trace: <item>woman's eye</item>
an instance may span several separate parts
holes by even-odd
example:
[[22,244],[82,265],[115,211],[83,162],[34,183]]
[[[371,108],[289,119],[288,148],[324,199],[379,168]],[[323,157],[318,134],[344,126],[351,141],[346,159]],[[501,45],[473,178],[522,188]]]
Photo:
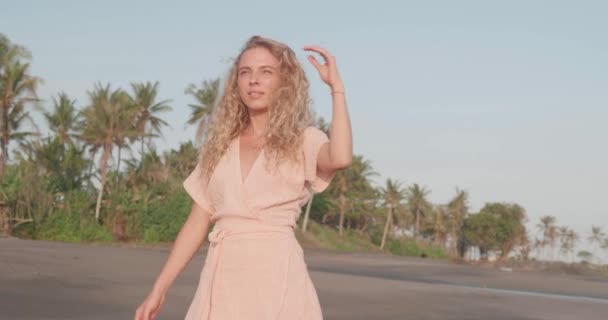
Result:
[[272,74],[272,71],[270,70],[266,70],[268,69],[262,71],[264,72],[262,73],[267,74]]

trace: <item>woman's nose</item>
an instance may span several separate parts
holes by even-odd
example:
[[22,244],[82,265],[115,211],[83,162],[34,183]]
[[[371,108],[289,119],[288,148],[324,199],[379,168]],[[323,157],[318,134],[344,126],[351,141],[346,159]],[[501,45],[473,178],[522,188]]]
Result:
[[256,72],[252,72],[250,77],[249,79],[249,83],[252,84],[258,84],[258,73]]
[[258,82],[257,78],[258,77],[254,74],[253,73],[249,79],[249,83],[252,84],[256,84]]

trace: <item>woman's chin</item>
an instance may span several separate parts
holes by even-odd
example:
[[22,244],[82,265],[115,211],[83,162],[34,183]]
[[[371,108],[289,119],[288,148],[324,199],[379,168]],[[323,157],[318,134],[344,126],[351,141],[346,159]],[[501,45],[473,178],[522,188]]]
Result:
[[258,103],[254,102],[254,103],[247,104],[247,106],[250,111],[258,113],[267,111],[268,108],[266,104]]

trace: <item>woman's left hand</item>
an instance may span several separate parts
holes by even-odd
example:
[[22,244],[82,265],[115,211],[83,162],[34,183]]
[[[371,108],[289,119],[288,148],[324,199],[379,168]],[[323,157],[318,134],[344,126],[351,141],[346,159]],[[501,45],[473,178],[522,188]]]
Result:
[[317,46],[305,46],[304,49],[306,51],[310,51],[315,52],[321,55],[325,59],[325,64],[320,64],[314,56],[308,54],[308,59],[318,71],[322,80],[334,90],[339,91],[344,91],[343,84],[338,72],[335,57],[326,50]]

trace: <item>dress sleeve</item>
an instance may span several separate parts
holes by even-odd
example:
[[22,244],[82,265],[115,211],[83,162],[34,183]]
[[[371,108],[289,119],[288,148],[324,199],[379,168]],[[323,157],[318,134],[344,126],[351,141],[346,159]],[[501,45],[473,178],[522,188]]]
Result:
[[201,167],[199,162],[189,176],[185,180],[183,183],[183,187],[194,201],[209,214],[213,214],[215,210],[208,196],[207,187],[207,183],[203,183],[203,180],[201,176]]
[[305,181],[313,192],[322,192],[328,187],[335,174],[335,173],[328,174],[322,172],[317,169],[317,156],[322,146],[330,140],[324,132],[317,128],[312,126],[305,129],[304,133],[303,144],[305,168]]

